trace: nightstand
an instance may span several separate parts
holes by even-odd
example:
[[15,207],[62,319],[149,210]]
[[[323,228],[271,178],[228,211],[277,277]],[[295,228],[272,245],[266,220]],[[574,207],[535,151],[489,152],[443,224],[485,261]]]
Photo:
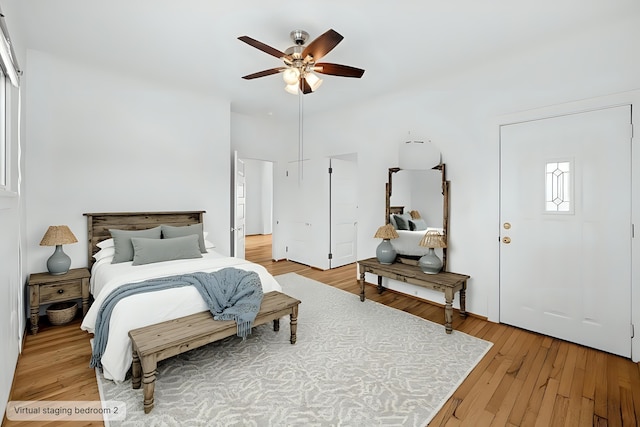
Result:
[[90,284],[89,286],[90,271],[86,268],[70,269],[65,275],[52,275],[47,272],[43,273],[31,274],[29,280],[30,306],[31,330],[32,334],[36,334],[38,329],[40,305],[82,298],[82,309],[83,317],[87,313],[89,306]]

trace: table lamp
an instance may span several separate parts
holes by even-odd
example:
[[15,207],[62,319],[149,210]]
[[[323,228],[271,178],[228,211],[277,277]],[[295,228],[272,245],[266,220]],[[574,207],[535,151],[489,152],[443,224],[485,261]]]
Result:
[[442,261],[435,253],[434,248],[444,248],[447,246],[443,235],[439,231],[433,230],[428,230],[418,244],[421,246],[429,248],[428,253],[422,256],[419,260],[418,264],[423,272],[427,274],[436,274],[440,272],[443,265]]
[[397,254],[395,249],[390,242],[390,239],[394,239],[400,237],[391,223],[386,225],[379,227],[374,236],[376,238],[382,238],[383,240],[378,246],[376,250],[376,256],[380,264],[384,264],[388,265],[394,263]]
[[69,256],[65,254],[62,248],[62,244],[70,244],[78,242],[76,238],[67,225],[60,225],[58,226],[50,226],[40,242],[40,246],[56,246],[54,252],[47,261],[47,267],[50,274],[55,275],[62,275],[67,273],[71,264],[71,260]]

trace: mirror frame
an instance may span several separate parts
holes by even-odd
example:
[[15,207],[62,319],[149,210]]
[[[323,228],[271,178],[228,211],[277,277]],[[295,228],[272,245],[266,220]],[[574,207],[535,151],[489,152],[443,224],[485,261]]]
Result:
[[[447,271],[447,252],[449,244],[448,238],[450,230],[449,229],[449,200],[450,182],[446,178],[446,164],[441,163],[430,169],[441,171],[441,185],[443,200],[443,222],[442,227],[444,231],[444,237],[447,247],[443,248],[443,266],[442,271]],[[398,167],[388,168],[388,181],[385,187],[386,191],[385,202],[385,224],[390,223],[390,216],[392,212],[390,201],[392,193],[392,182],[393,174],[398,172],[403,169]]]

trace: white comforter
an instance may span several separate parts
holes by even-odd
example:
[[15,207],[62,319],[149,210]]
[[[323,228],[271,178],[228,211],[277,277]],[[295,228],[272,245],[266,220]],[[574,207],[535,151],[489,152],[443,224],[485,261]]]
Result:
[[444,232],[442,228],[430,227],[426,230],[418,231],[400,230],[396,230],[399,236],[397,239],[390,239],[391,244],[399,255],[422,256],[429,252],[429,248],[424,247],[419,245],[420,240],[422,239],[427,231],[434,230],[442,233]]
[[[127,334],[130,330],[145,326],[207,310],[207,306],[194,286],[186,286],[130,296],[117,304],[113,311],[110,323],[107,346],[101,361],[105,378],[117,381],[123,381],[132,361],[130,340]],[[112,256],[102,259],[93,265],[91,280],[91,291],[95,299],[80,328],[93,334],[98,311],[102,303],[110,292],[122,285],[155,278],[199,271],[210,272],[230,266],[259,273],[264,293],[275,290],[281,291],[281,287],[272,275],[262,266],[239,258],[227,257],[210,250],[202,258],[164,262],[134,266],[129,262],[111,264]]]

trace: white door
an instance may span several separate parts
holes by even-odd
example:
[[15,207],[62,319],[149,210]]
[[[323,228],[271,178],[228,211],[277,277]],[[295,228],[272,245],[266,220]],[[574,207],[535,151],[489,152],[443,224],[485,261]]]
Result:
[[357,213],[356,170],[356,162],[334,158],[330,162],[331,171],[330,178],[330,186],[331,248],[330,269],[356,262]]
[[233,187],[234,197],[234,204],[232,235],[232,245],[233,249],[232,254],[235,257],[245,259],[245,241],[246,199],[245,166],[244,162],[238,158],[238,154],[236,150],[234,153],[234,183]]
[[305,160],[301,163],[293,162],[289,163],[287,178],[287,197],[295,202],[288,213],[290,230],[287,247],[287,259],[303,264],[325,270],[329,268],[329,251],[330,247],[329,224],[329,210],[328,206],[329,194],[329,160],[325,158]]
[[631,125],[631,106],[622,106],[502,126],[500,136],[501,173],[500,216],[500,321],[512,325],[627,357],[631,351]]

